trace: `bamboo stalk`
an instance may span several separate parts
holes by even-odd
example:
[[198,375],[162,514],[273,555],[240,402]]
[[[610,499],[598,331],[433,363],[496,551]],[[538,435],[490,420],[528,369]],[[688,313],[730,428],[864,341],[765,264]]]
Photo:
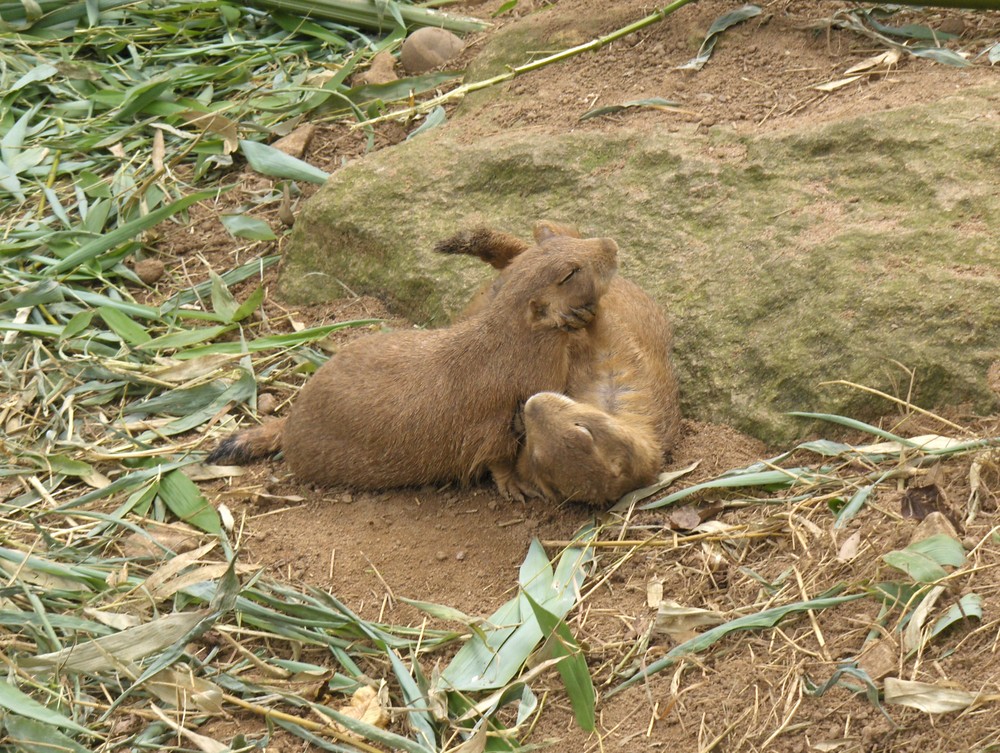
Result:
[[451,91],[410,107],[389,113],[352,125],[352,129],[367,127],[384,121],[400,119],[408,119],[431,110],[440,105],[460,99],[466,95],[513,79],[518,76],[570,58],[585,52],[596,50],[614,41],[661,21],[675,11],[694,0],[675,0],[675,2],[631,24],[616,30],[609,34],[529,63],[511,68],[506,72],[493,77],[461,86]]
[[[380,31],[387,31],[397,26],[394,17],[371,0],[248,0],[247,4],[268,10],[292,13],[307,18],[335,21],[342,24]],[[439,27],[455,32],[471,32],[480,31],[489,26],[487,22],[472,18],[462,17],[410,5],[398,4],[400,15],[407,27]]]

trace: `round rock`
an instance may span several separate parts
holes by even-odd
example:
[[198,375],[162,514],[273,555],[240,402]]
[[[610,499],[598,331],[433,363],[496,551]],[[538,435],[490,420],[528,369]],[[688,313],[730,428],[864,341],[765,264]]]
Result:
[[134,267],[134,271],[141,281],[148,285],[153,285],[163,276],[165,269],[164,263],[156,259],[145,259],[135,263]]
[[413,32],[403,43],[400,55],[400,60],[405,71],[409,74],[420,74],[442,65],[457,56],[464,47],[463,41],[453,33],[440,28],[424,27]]

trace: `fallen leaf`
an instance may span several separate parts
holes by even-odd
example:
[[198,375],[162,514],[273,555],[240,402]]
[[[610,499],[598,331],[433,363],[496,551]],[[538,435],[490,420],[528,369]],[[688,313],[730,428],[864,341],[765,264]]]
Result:
[[943,498],[940,488],[935,484],[927,486],[910,486],[904,493],[900,504],[902,517],[919,520],[924,520],[930,513],[941,510]]
[[689,506],[675,509],[669,515],[670,528],[674,530],[692,530],[702,523],[702,519],[697,510]]
[[222,712],[222,701],[223,691],[218,685],[202,678],[195,677],[191,671],[183,671],[167,668],[158,672],[143,683],[143,687],[162,701],[182,711],[198,710],[203,712],[217,714]]
[[815,90],[823,92],[831,92],[855,82],[864,77],[861,76],[851,76],[853,77],[844,78],[811,87]]
[[854,559],[858,554],[861,538],[861,532],[857,531],[845,540],[838,551],[837,560],[841,562],[848,562]]
[[717,611],[689,607],[685,607],[675,601],[664,599],[659,605],[653,628],[653,634],[664,634],[680,644],[698,635],[696,628],[718,625],[726,621],[725,617]]
[[945,592],[946,588],[940,585],[932,588],[911,613],[910,618],[903,633],[903,648],[908,652],[919,650],[930,637],[929,633],[925,635],[923,629],[931,611],[932,611],[941,595]]
[[960,689],[942,687],[934,684],[903,680],[887,676],[884,686],[884,698],[886,702],[918,709],[927,713],[946,713],[960,711],[970,706],[976,700],[976,694]]
[[880,54],[865,59],[856,64],[845,71],[845,75],[849,76],[861,72],[868,71],[881,65],[892,66],[898,63],[902,53],[895,49],[890,49]]
[[651,608],[658,608],[663,600],[663,578],[653,577],[647,585],[647,605]]
[[[388,708],[389,699],[388,694],[388,686],[382,681],[378,690],[367,686],[362,686],[355,691],[349,704],[337,709],[338,712],[381,729],[386,727],[390,718]],[[348,734],[355,735],[340,725],[335,725],[342,731]]]

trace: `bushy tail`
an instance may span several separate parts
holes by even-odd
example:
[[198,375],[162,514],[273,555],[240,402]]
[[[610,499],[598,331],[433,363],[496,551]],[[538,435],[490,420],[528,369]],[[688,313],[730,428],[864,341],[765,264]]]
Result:
[[[474,256],[500,270],[506,268],[516,256],[528,249],[532,245],[514,236],[485,227],[481,227],[473,230],[462,231],[438,243],[435,247],[435,251],[446,254]],[[543,220],[535,224],[533,233],[536,242],[540,243],[552,237],[561,236],[580,238],[581,234],[573,227],[559,223]]]
[[206,458],[206,463],[215,465],[222,464],[243,465],[255,460],[276,454],[282,449],[283,430],[286,419],[282,418],[267,421],[256,427],[234,433],[222,441]]
[[497,269],[505,269],[517,255],[530,248],[529,244],[514,236],[487,228],[483,227],[472,230],[462,231],[438,243],[435,247],[435,251],[446,254],[475,256]]

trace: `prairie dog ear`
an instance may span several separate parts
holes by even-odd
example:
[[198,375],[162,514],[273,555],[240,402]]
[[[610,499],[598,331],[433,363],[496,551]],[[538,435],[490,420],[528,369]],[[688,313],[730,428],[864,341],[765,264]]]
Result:
[[536,243],[540,244],[545,241],[557,236],[576,238],[583,238],[578,230],[572,226],[553,222],[546,220],[540,220],[534,226],[533,233]]
[[612,238],[608,238],[593,239],[599,243],[602,248],[615,254],[619,253],[619,246]]

